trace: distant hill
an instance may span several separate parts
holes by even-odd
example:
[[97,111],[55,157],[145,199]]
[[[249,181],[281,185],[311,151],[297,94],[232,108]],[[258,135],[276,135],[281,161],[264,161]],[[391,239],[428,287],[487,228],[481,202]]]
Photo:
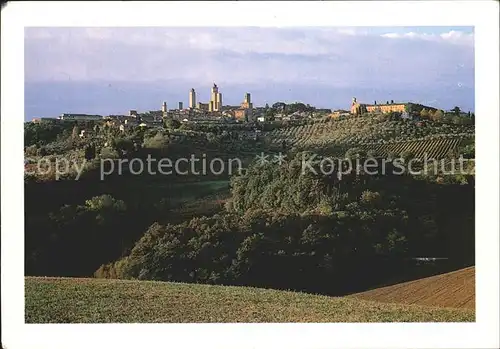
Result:
[[411,305],[400,305],[379,303],[347,297],[339,298],[302,293],[244,287],[234,287],[147,281],[25,277],[25,322],[30,323],[54,323],[165,322],[169,323],[190,322],[432,322],[472,322],[475,318],[474,310],[466,309],[444,309]]
[[475,309],[475,266],[448,273],[412,281],[375,289],[350,296],[359,299],[383,302],[405,304],[415,304],[427,306],[432,306]]

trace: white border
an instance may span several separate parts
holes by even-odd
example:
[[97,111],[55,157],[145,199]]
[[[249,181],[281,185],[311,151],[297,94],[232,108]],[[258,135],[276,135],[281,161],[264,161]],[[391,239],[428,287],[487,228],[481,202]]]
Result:
[[[320,348],[393,348],[400,347],[427,348],[499,348],[498,330],[499,326],[499,278],[498,171],[499,147],[498,138],[499,118],[498,1],[430,2],[391,2],[384,2],[203,2],[191,3],[83,2],[10,2],[1,12],[1,69],[1,119],[2,257],[2,343],[7,348],[30,348],[147,347],[153,346],[239,348],[253,347]],[[217,324],[195,325],[24,325],[23,170],[23,72],[24,26],[190,26],[205,26],[395,26],[454,25],[475,26],[476,82],[477,149],[476,212],[476,307],[477,322],[468,324],[263,324],[247,325]]]

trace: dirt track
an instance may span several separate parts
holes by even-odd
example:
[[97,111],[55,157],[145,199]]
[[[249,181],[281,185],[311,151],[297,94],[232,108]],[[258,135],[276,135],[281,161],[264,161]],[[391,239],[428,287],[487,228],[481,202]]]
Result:
[[416,304],[429,306],[446,307],[475,309],[475,266],[448,273],[389,286],[351,295],[350,297],[354,297],[362,299],[390,303]]

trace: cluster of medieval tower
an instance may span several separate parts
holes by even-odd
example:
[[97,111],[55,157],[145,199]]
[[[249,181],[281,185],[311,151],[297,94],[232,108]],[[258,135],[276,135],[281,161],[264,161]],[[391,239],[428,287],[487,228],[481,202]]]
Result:
[[[222,93],[219,92],[218,86],[214,83],[213,87],[211,88],[210,99],[207,103],[197,102],[196,90],[193,87],[189,92],[189,110],[197,110],[215,113],[223,111],[223,106]],[[251,102],[251,97],[250,93],[245,93],[244,100],[239,107],[228,108],[226,111],[236,118],[239,119],[248,119],[252,114],[253,106]],[[167,104],[165,101],[162,106],[162,112],[167,113]],[[179,102],[178,107],[179,111],[183,109],[183,102]]]
[[[210,95],[210,100],[206,103],[197,101],[196,91],[193,87],[189,92],[189,110],[221,114],[234,117],[234,119],[251,121],[253,117],[253,105],[251,101],[250,93],[245,94],[243,102],[238,106],[223,106],[222,93],[220,93],[218,87],[214,82]],[[373,104],[359,103],[355,97],[352,100],[351,107],[349,111],[351,115],[361,115],[365,113],[378,112],[385,113],[396,112],[407,113],[415,103],[394,103],[393,100],[377,104],[376,100]],[[163,115],[167,115],[167,104],[165,101],[162,106]],[[330,116],[335,117],[339,116],[343,113],[337,112],[333,112]],[[179,102],[178,109],[183,111],[183,102]],[[432,110],[436,108],[419,105],[418,106]]]

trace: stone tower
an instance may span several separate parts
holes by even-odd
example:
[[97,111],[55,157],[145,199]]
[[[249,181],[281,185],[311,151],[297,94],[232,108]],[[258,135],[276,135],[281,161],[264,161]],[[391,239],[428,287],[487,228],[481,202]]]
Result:
[[356,97],[353,97],[352,100],[351,108],[350,110],[351,114],[358,115],[359,115],[361,111],[360,109],[360,105],[357,101]]
[[246,93],[244,97],[244,100],[241,104],[241,108],[248,109],[252,109],[251,97],[250,93]]
[[195,88],[192,88],[189,93],[189,108],[191,109],[195,109],[197,105],[196,102],[196,93],[194,89]]
[[219,111],[221,107],[222,97],[222,96],[219,92],[218,87],[214,82],[214,84],[211,90],[211,95],[210,102],[213,103],[212,110],[210,111]]
[[163,102],[162,107],[162,117],[165,117],[163,118],[167,117],[168,113],[167,104],[166,102]]

